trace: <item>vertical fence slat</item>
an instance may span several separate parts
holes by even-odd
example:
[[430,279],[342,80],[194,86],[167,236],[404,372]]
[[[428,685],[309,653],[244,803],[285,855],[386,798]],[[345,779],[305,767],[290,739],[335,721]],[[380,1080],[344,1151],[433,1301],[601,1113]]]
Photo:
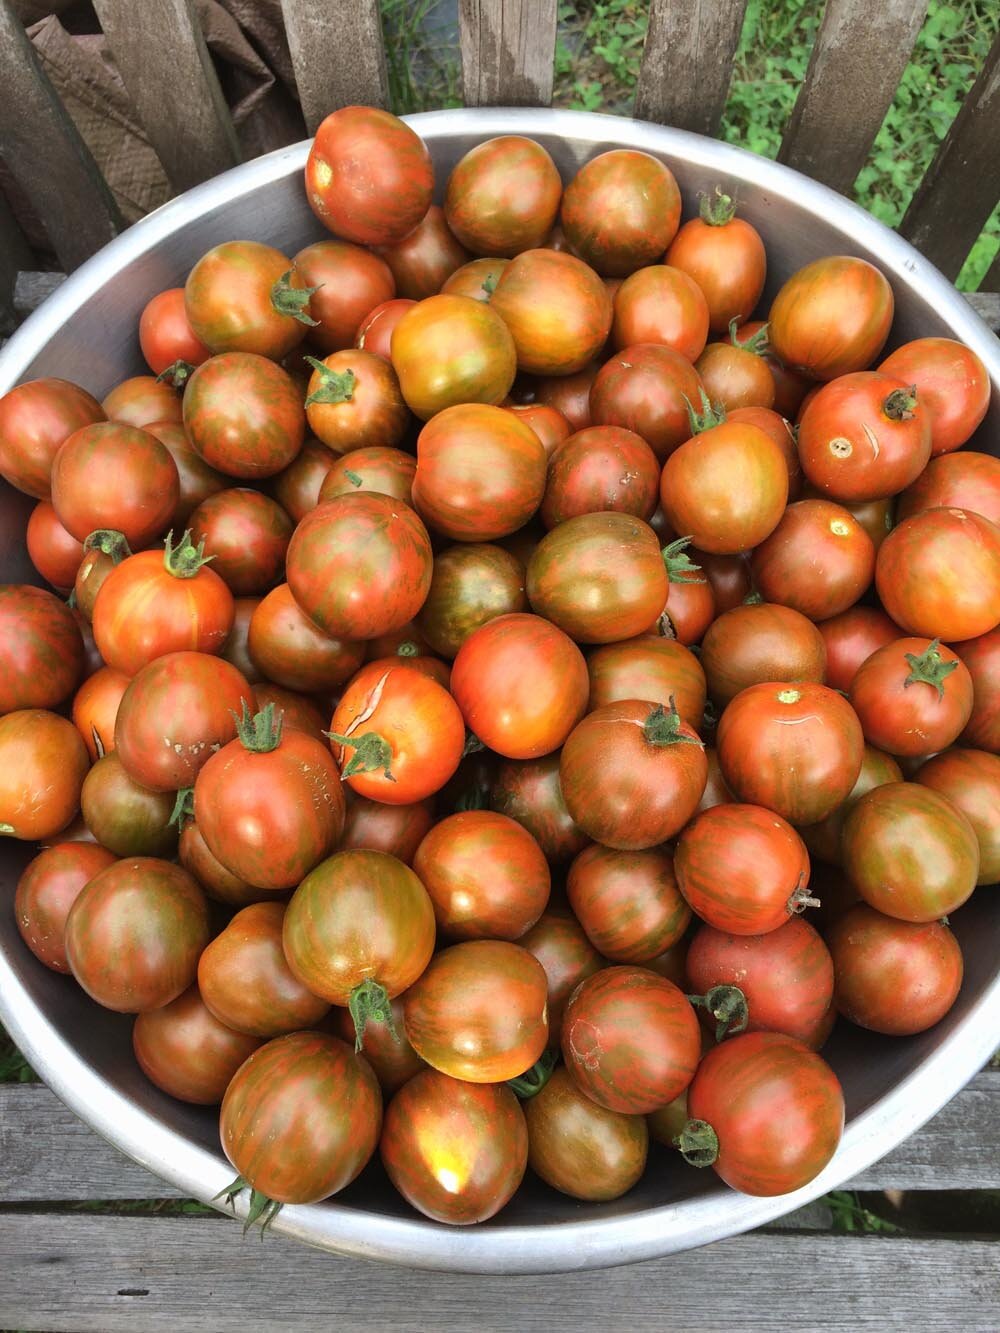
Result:
[[240,154],[230,114],[190,0],[143,0],[139,16],[134,0],[94,0],[94,7],[130,99],[173,188],[179,193],[238,163]]
[[557,15],[557,0],[459,0],[459,24],[464,100],[467,106],[509,105],[514,106],[550,105],[552,96]]
[[124,226],[119,211],[90,153],[54,91],[9,0],[0,0],[0,150],[11,172],[45,226],[54,250],[67,270],[72,270],[108,241]]
[[[955,278],[1000,197],[1000,36],[995,41],[986,62],[914,196],[899,230],[951,279]],[[1000,282],[1000,261],[992,268],[993,282]]]
[[287,35],[302,109],[308,130],[312,134],[327,114],[343,106],[361,104],[388,107],[388,82],[378,0],[281,0]]
[[18,272],[31,267],[31,251],[4,194],[0,191],[0,336],[12,332],[17,322],[14,303],[14,290]]
[[849,193],[881,126],[907,64],[927,8],[927,0],[828,0],[804,81],[784,135],[779,160],[845,193]]
[[733,57],[738,44],[747,0],[653,0],[637,86],[635,116],[711,136],[718,131],[730,85]]

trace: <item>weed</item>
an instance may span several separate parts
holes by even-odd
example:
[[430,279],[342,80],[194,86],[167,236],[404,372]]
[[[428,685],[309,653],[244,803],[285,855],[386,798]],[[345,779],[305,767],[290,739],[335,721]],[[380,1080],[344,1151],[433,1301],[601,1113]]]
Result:
[[855,1191],[842,1190],[829,1192],[824,1198],[831,1211],[834,1231],[873,1234],[893,1234],[902,1231],[898,1225],[883,1218],[862,1205]]

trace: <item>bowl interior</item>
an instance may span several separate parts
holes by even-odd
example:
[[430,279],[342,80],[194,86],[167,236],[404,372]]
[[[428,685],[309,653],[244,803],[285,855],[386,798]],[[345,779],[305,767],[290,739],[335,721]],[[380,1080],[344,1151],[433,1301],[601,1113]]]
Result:
[[[827,1171],[807,1189],[778,1200],[751,1200],[724,1189],[711,1172],[696,1173],[667,1150],[655,1149],[643,1181],[620,1201],[605,1205],[582,1205],[528,1180],[499,1218],[473,1230],[450,1230],[419,1218],[391,1188],[375,1162],[352,1187],[324,1205],[284,1209],[275,1226],[318,1246],[428,1267],[499,1272],[551,1271],[639,1260],[700,1244],[764,1222],[835,1186],[898,1143],[959,1089],[1000,1041],[1000,899],[982,889],[952,920],[967,960],[965,985],[953,1011],[933,1031],[905,1041],[881,1038],[840,1023],[825,1053],[845,1084],[849,1122],[843,1145]],[[889,347],[917,336],[946,335],[970,343],[989,366],[995,389],[1000,389],[1000,346],[949,284],[910,247],[855,206],[796,173],[713,140],[617,118],[525,109],[435,113],[411,118],[433,153],[440,189],[452,164],[473,144],[499,133],[528,133],[548,147],[567,181],[581,162],[612,147],[634,147],[660,155],[676,172],[688,217],[697,209],[697,195],[721,183],[764,237],[770,262],[763,307],[789,273],[823,254],[850,253],[876,262],[893,284],[897,308]],[[0,393],[21,380],[53,374],[78,382],[100,398],[120,378],[145,371],[136,335],[139,313],[155,291],[182,283],[192,263],[212,245],[236,237],[271,242],[288,254],[326,235],[307,206],[300,179],[307,146],[299,145],[240,167],[161,208],[80,269],[0,352]],[[131,1020],[99,1009],[70,980],[44,969],[23,947],[9,909],[0,915],[0,1016],[54,1090],[107,1138],[189,1194],[207,1200],[232,1177],[218,1146],[217,1113],[183,1105],[158,1092],[140,1073],[130,1051]],[[0,579],[37,582],[23,549],[24,525],[33,502],[4,486],[0,492]],[[33,849],[8,843],[0,851],[0,880],[10,903],[16,880]],[[998,453],[1000,394],[971,447]]]

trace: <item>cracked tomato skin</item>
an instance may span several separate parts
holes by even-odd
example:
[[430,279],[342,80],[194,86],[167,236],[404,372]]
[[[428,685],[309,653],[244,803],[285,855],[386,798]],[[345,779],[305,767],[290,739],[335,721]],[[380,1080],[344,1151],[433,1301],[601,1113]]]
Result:
[[281,1203],[312,1203],[340,1191],[357,1177],[376,1149],[382,1122],[382,1098],[378,1083],[368,1063],[337,1037],[318,1032],[298,1032],[273,1039],[253,1053],[234,1075],[222,1102],[220,1125],[222,1147],[231,1163],[252,1188]]
[[77,729],[70,721],[52,712],[39,709],[19,709],[0,716],[0,828],[3,834],[22,840],[48,839],[63,830],[78,811],[81,788],[89,766],[89,756]]
[[72,434],[86,426],[103,422],[107,417],[99,402],[79,386],[58,378],[47,377],[22,383],[0,397],[0,474],[19,490],[38,499],[50,498],[52,463],[61,446]]
[[796,1040],[780,1033],[762,1032],[733,1036],[706,1054],[688,1090],[688,1114],[711,1125],[719,1138],[719,1155],[712,1167],[728,1185],[746,1194],[768,1197],[788,1193],[806,1185],[828,1165],[842,1137],[844,1121],[844,1095],[835,1074],[821,1057]]
[[206,463],[229,476],[253,480],[273,476],[288,466],[301,450],[305,432],[305,413],[300,390],[289,374],[269,358],[248,352],[229,352],[214,356],[197,368],[187,384],[183,402],[184,425],[194,448]]
[[15,920],[24,941],[39,960],[55,971],[68,974],[70,970],[65,947],[65,925],[70,909],[84,887],[97,873],[115,862],[115,855],[99,845],[82,842],[61,842],[42,850],[27,866],[18,880],[14,901]]
[[701,1051],[700,1027],[693,1008],[677,985],[647,969],[633,966],[608,967],[583,981],[570,998],[563,1019],[562,1051],[567,1071],[578,1088],[601,1107],[630,1115],[645,1115],[673,1100],[687,1088],[696,1071]]
[[491,1218],[509,1201],[523,1179],[528,1157],[528,1136],[524,1114],[513,1091],[500,1084],[475,1084],[461,1081],[432,1069],[419,1072],[396,1094],[387,1109],[380,1145],[382,1161],[393,1184],[412,1206],[434,1220],[455,1225],[468,1225]]
[[143,1073],[158,1087],[179,1100],[199,1105],[218,1105],[237,1070],[260,1045],[260,1039],[228,1028],[215,1017],[203,1002],[196,985],[192,985],[172,1002],[156,1010],[148,1010],[137,1016],[133,1029],[133,1050]]
[[24,708],[54,708],[67,699],[79,681],[84,666],[84,650],[80,632],[71,610],[51,592],[30,585],[0,584],[0,715]]
[[372,492],[364,492],[325,502],[306,515],[293,533],[286,559],[286,577],[294,598],[305,612],[329,637],[351,640],[370,640],[405,626],[422,608],[431,584],[433,557],[429,535],[419,516],[403,502]]

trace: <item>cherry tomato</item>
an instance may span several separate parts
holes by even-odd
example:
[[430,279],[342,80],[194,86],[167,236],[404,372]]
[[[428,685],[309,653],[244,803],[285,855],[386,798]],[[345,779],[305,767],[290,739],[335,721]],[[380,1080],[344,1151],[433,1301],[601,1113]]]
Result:
[[256,604],[249,623],[247,646],[251,659],[267,679],[290,690],[306,692],[330,691],[348,680],[361,665],[365,650],[361,643],[331,638],[323,633],[305,614],[294,599],[287,584],[281,584]]
[[702,195],[699,218],[689,220],[681,226],[667,252],[666,262],[689,275],[703,291],[708,305],[712,333],[722,333],[728,330],[733,319],[744,322],[757,305],[762,292],[766,273],[766,255],[760,235],[750,223],[737,217],[733,200],[717,186],[714,196]]
[[992,884],[1000,880],[1000,757],[983,751],[953,747],[945,753],[936,755],[921,765],[916,774],[916,782],[931,788],[950,800],[972,825],[979,843],[980,857],[979,884]]
[[65,942],[66,920],[74,902],[86,884],[101,871],[114,863],[116,858],[112,852],[95,844],[75,841],[57,843],[43,850],[28,863],[18,880],[13,903],[15,920],[21,936],[32,953],[48,968],[67,975],[70,971]]
[[604,276],[625,276],[662,256],[678,230],[681,208],[680,192],[673,174],[662,161],[646,153],[618,148],[598,155],[580,168],[564,192],[559,219],[568,242],[582,258]]
[[391,337],[392,366],[398,377],[401,392],[409,408],[424,422],[448,407],[479,403],[495,406],[509,393],[516,371],[516,351],[510,330],[494,309],[494,301],[487,305],[464,296],[438,295],[419,302],[402,316]]
[[952,339],[931,337],[913,340],[901,346],[881,363],[879,371],[915,386],[930,420],[933,456],[956,450],[968,440],[981,422],[989,405],[990,393],[989,376],[980,358],[970,349]]
[[899,628],[878,608],[856,605],[822,622],[818,627],[826,648],[826,685],[845,693],[849,690],[860,666],[878,649],[902,637]]
[[65,380],[49,377],[29,381],[15,387],[0,397],[0,474],[17,489],[39,499],[50,498],[52,463],[63,443],[76,432],[86,426],[106,422],[106,415],[97,400],[80,387]]
[[194,332],[187,317],[184,287],[165,289],[150,299],[143,309],[139,323],[139,338],[142,354],[154,375],[159,375],[181,361],[195,367],[211,355],[210,350]]
[[71,612],[53,593],[28,585],[0,584],[0,715],[17,709],[57,707],[70,695],[82,673],[84,652],[80,632]]
[[538,142],[518,135],[505,135],[485,141],[470,149],[453,168],[448,180],[444,207],[448,225],[463,245],[475,254],[509,257],[544,244],[558,213],[563,184],[552,157]]
[[687,404],[699,401],[701,381],[691,362],[672,348],[655,344],[641,344],[626,348],[608,360],[594,378],[589,401],[593,424],[626,428],[642,436],[661,463],[691,436]]
[[391,360],[391,336],[403,315],[417,303],[413,300],[400,298],[384,302],[377,306],[360,322],[355,337],[354,346],[369,351],[387,362]]
[[28,841],[47,839],[64,829],[78,810],[81,787],[89,766],[87,751],[77,729],[66,719],[46,710],[29,708],[10,711],[0,717],[0,835]]
[[83,545],[62,525],[51,502],[47,500],[40,500],[31,511],[26,529],[25,542],[30,559],[42,577],[59,592],[68,593],[73,587],[77,571],[85,553]]
[[769,316],[769,339],[777,357],[785,364],[817,380],[829,381],[848,373],[867,369],[877,358],[887,338],[894,312],[892,288],[879,270],[862,259],[848,256],[832,256],[819,259],[801,268],[785,282],[772,303]]
[[621,963],[649,963],[682,938],[691,920],[691,912],[678,887],[671,854],[659,848],[631,852],[619,851],[593,844],[577,855],[570,868],[566,888],[570,905],[592,944],[605,957]]
[[357,348],[329,353],[322,362],[312,359],[313,371],[308,383],[305,405],[308,428],[334,453],[342,454],[373,446],[395,447],[403,441],[411,419],[394,368],[372,353]]
[[211,248],[192,268],[185,286],[185,313],[195,336],[214,353],[251,353],[279,361],[303,341],[310,321],[309,296],[301,277],[294,272],[292,260],[275,248],[255,241],[228,241]]
[[826,650],[822,633],[814,624],[798,611],[786,606],[765,602],[738,606],[720,615],[706,631],[700,659],[710,695],[717,706],[724,707],[742,690],[751,685],[778,680],[822,683],[826,677]]
[[972,510],[1000,526],[1000,459],[992,455],[963,450],[933,458],[918,478],[899,496],[896,508],[896,522],[901,522],[928,509],[944,507]]
[[643,637],[600,647],[590,654],[587,665],[591,684],[589,706],[591,710],[622,700],[642,699],[667,706],[673,698],[680,717],[694,729],[701,727],[706,697],[705,674],[698,658],[679,641],[668,638]]
[[247,352],[230,352],[214,356],[197,368],[188,383],[184,397],[184,424],[195,450],[208,464],[229,476],[250,479],[270,477],[284,470],[298,454],[304,440],[305,414],[299,389],[289,374],[268,358]]
[[575,916],[568,908],[551,904],[538,921],[518,942],[540,962],[546,974],[548,991],[547,1007],[549,1031],[548,1046],[552,1049],[559,1049],[563,1016],[567,1002],[579,984],[605,966],[605,961],[590,942]]
[[399,297],[421,301],[439,293],[447,279],[469,261],[470,256],[449,228],[442,209],[433,203],[422,220],[407,236],[393,244],[380,246],[377,251],[392,273]]
[[899,638],[881,647],[860,666],[850,687],[849,698],[869,743],[892,755],[919,756],[945,749],[955,741],[968,722],[973,706],[973,681],[967,669],[951,649],[923,638]]
[[626,277],[614,295],[611,343],[617,351],[640,344],[655,344],[667,346],[693,364],[705,349],[709,328],[709,308],[701,288],[688,274],[664,263],[641,268]]
[[261,1045],[258,1038],[231,1030],[216,1019],[203,1002],[196,986],[192,986],[167,1005],[138,1014],[132,1033],[134,1054],[142,1071],[156,1086],[179,1100],[199,1105],[216,1105],[220,1103],[232,1078],[243,1063]]
[[517,367],[524,372],[540,375],[569,375],[582,370],[602,349],[611,327],[612,304],[610,295],[595,271],[574,255],[542,249],[524,251],[509,263],[498,283],[488,308],[499,315],[510,331],[516,349]]
[[109,421],[116,422],[142,429],[153,423],[180,423],[182,416],[181,398],[173,386],[152,376],[138,376],[126,380],[115,387],[103,400],[102,407]]
[[171,820],[176,798],[173,793],[148,791],[130,777],[117,754],[113,752],[98,759],[85,777],[80,794],[81,811],[86,824],[98,842],[119,857],[146,856],[171,858],[176,850],[178,834]]
[[122,532],[132,549],[139,549],[162,534],[175,510],[180,495],[177,468],[165,447],[152,434],[120,423],[110,422],[85,427],[69,437],[56,455],[52,468],[52,501],[62,525],[82,543],[94,530],[111,529]]
[[558,446],[550,457],[540,516],[546,527],[550,529],[571,518],[588,513],[618,511],[648,520],[656,508],[659,496],[659,464],[648,445],[636,433],[617,427],[591,427],[575,433]]
[[324,355],[352,346],[359,324],[378,306],[393,299],[396,292],[395,280],[385,261],[362,247],[337,240],[324,240],[307,246],[295,255],[291,265],[303,287],[311,291],[308,310],[315,323],[307,326],[306,339]]
[[868,534],[846,509],[829,501],[807,499],[790,504],[769,536],[753,552],[750,563],[755,584],[764,599],[791,607],[812,620],[822,620],[837,615],[854,605],[870,585],[876,566],[875,548]]

